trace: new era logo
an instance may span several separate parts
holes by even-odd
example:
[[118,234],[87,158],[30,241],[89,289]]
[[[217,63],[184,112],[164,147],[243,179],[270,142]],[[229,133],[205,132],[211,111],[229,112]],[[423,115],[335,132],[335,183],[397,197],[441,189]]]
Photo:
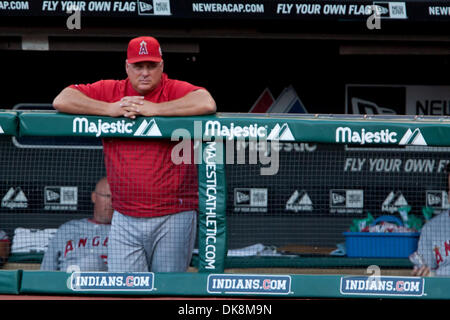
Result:
[[139,7],[138,5],[139,14],[152,14],[153,12],[153,3],[147,2],[149,3],[142,1],[138,1]]
[[351,97],[351,103],[353,115],[354,114],[396,114],[395,110],[389,108],[383,107],[382,107],[371,101],[366,100],[355,97]]
[[448,195],[446,191],[440,190],[427,190],[426,193],[426,203],[427,207],[431,207],[436,210],[443,209],[448,209],[450,206],[448,199]]
[[58,201],[60,197],[59,193],[54,191],[55,190],[48,189],[46,188],[44,192],[45,192],[45,201],[47,202],[51,202]]
[[407,19],[406,5],[405,2],[401,2],[381,1],[380,2],[376,1],[372,3],[374,7],[377,15],[382,18],[399,19]]
[[138,11],[139,15],[171,15],[170,0],[139,0],[137,1],[138,7]]
[[140,125],[134,134],[134,136],[162,136],[162,134],[154,119],[151,120],[147,122],[148,121],[144,119],[144,120]]
[[235,206],[240,206],[261,207],[267,207],[268,199],[268,190],[265,188],[235,188],[234,192],[235,194],[235,198],[234,202]]
[[46,186],[44,189],[44,196],[45,194],[44,200],[45,204],[57,204],[72,205],[76,205],[78,201],[78,188],[75,186]]
[[361,189],[331,189],[330,192],[330,213],[352,213],[357,214],[362,213],[364,206],[364,191]]
[[249,205],[250,203],[250,196],[249,191],[245,191],[236,190],[235,193],[235,203],[238,205]]

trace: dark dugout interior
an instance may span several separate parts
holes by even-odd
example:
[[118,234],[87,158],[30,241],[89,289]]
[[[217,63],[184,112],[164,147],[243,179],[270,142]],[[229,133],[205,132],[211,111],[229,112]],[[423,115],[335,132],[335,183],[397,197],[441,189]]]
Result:
[[[185,80],[207,88],[215,98],[220,112],[248,112],[265,88],[269,88],[275,99],[287,86],[293,86],[309,113],[345,113],[345,84],[433,85],[448,85],[450,81],[448,75],[450,70],[449,61],[450,55],[436,54],[430,42],[418,46],[402,42],[401,46],[385,47],[386,42],[343,40],[297,39],[257,39],[215,38],[209,39],[188,39],[195,44],[195,52],[164,52],[165,71],[171,78]],[[88,51],[82,48],[70,50],[31,51],[10,49],[0,51],[0,68],[3,78],[1,109],[9,109],[20,103],[51,103],[53,99],[65,86],[76,83],[88,83],[103,79],[122,79],[126,77],[124,64],[126,57],[126,37],[122,42],[123,49]],[[173,38],[158,37],[164,50],[166,42],[175,42]],[[77,42],[76,38],[69,41]]]

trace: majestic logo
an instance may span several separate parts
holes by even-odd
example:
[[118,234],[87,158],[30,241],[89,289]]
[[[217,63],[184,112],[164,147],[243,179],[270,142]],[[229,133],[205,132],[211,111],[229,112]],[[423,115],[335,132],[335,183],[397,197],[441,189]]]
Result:
[[398,133],[392,132],[388,129],[381,130],[373,132],[371,131],[366,131],[363,127],[360,132],[354,131],[348,127],[338,127],[336,130],[336,135],[335,140],[338,144],[339,142],[346,143],[358,143],[362,145],[368,143],[396,143],[397,141],[396,137]]
[[223,125],[218,121],[213,121],[211,120],[206,122],[206,125],[204,135],[208,137],[215,136],[219,136],[226,137],[231,141],[234,137],[239,138],[265,138],[267,135],[267,129],[256,124],[252,124],[247,126],[236,126],[232,122],[229,127],[225,125]]
[[399,143],[399,145],[427,145],[427,144],[419,128],[417,128],[413,131],[412,132],[409,128],[402,138]]
[[369,144],[377,144],[381,143],[390,144],[394,144],[398,143],[400,145],[427,145],[427,144],[419,128],[417,128],[412,132],[410,128],[407,131],[399,141],[398,141],[397,136],[397,132],[390,131],[389,129],[384,129],[377,131],[366,131],[366,129],[362,128],[361,131],[355,131],[348,127],[337,127],[335,135],[335,141],[338,143],[343,142],[341,143]]
[[208,275],[207,292],[212,293],[248,294],[250,293],[257,294],[289,294],[291,287],[291,277],[284,275],[244,275],[214,274]]
[[135,136],[162,136],[161,132],[154,119],[149,120],[151,121],[144,120],[133,134],[133,127],[135,124],[135,122],[128,122],[125,120],[119,120],[112,122],[103,122],[102,118],[97,121],[90,121],[86,118],[82,117],[76,117],[73,121],[73,133],[93,133],[96,137],[100,137],[103,134],[132,134]]
[[20,187],[16,187],[16,188],[11,187],[5,195],[2,200],[1,206],[4,207],[12,209],[19,208],[27,208],[28,206],[28,200]]
[[399,208],[409,205],[402,193],[399,191],[395,193],[392,190],[382,204],[382,211],[385,212],[393,213],[397,212]]
[[232,122],[229,126],[223,125],[217,120],[210,120],[206,122],[204,136],[208,137],[215,136],[220,136],[225,137],[231,140],[235,137],[238,138],[247,138],[262,139],[266,138],[269,140],[294,141],[295,139],[287,123],[285,123],[281,126],[277,123],[268,135],[267,126],[261,126],[257,124],[251,124],[247,126],[240,126],[236,125]]
[[286,204],[286,210],[291,211],[297,212],[300,211],[312,211],[313,209],[313,204],[309,196],[306,191],[302,191],[301,194],[298,190],[294,190],[296,191],[291,195]]
[[140,55],[148,55],[147,44],[145,41],[142,41],[140,44],[139,56]]
[[162,136],[161,132],[154,119],[151,119],[148,123],[146,119],[143,121],[134,134],[134,136]]
[[73,133],[94,133],[96,137],[100,137],[103,133],[110,134],[119,133],[123,134],[126,133],[130,134],[133,133],[132,128],[135,122],[128,122],[124,120],[118,120],[112,123],[104,122],[99,118],[97,122],[93,121],[89,121],[87,118],[81,117],[77,117],[73,119]]
[[285,122],[280,128],[280,124],[276,124],[276,125],[272,130],[269,135],[267,139],[270,140],[290,141],[294,141],[295,140],[293,136],[291,131],[288,126]]

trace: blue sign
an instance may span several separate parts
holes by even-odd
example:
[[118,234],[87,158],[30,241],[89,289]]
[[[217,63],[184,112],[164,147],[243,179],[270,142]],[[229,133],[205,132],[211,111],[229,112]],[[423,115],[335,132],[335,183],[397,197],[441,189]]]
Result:
[[150,291],[154,289],[154,274],[147,272],[125,273],[95,272],[74,272],[69,279],[68,287],[72,290],[76,291],[85,290],[89,290],[125,291],[143,290]]
[[241,275],[219,274],[212,274],[208,276],[207,291],[210,293],[243,294],[287,294],[291,293],[291,277],[283,275]]
[[406,296],[422,296],[424,293],[424,279],[416,277],[396,277],[374,276],[349,276],[341,278],[340,289],[341,294],[372,295]]

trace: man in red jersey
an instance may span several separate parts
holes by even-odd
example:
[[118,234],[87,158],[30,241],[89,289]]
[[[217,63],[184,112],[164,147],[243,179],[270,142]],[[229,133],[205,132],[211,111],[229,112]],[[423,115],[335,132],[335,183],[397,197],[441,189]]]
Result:
[[[108,271],[126,271],[181,272],[186,270],[190,261],[195,240],[198,199],[197,192],[197,172],[194,164],[174,164],[171,159],[171,150],[176,143],[166,140],[103,138],[103,146],[108,180],[111,189],[114,212],[108,246]],[[207,90],[184,81],[170,79],[163,71],[164,63],[160,46],[154,37],[139,37],[131,40],[128,45],[125,68],[128,76],[125,80],[101,80],[91,84],[72,85],[62,90],[53,102],[55,109],[65,113],[134,118],[140,116],[150,117],[157,116],[190,116],[214,113],[216,109],[215,101]]]

